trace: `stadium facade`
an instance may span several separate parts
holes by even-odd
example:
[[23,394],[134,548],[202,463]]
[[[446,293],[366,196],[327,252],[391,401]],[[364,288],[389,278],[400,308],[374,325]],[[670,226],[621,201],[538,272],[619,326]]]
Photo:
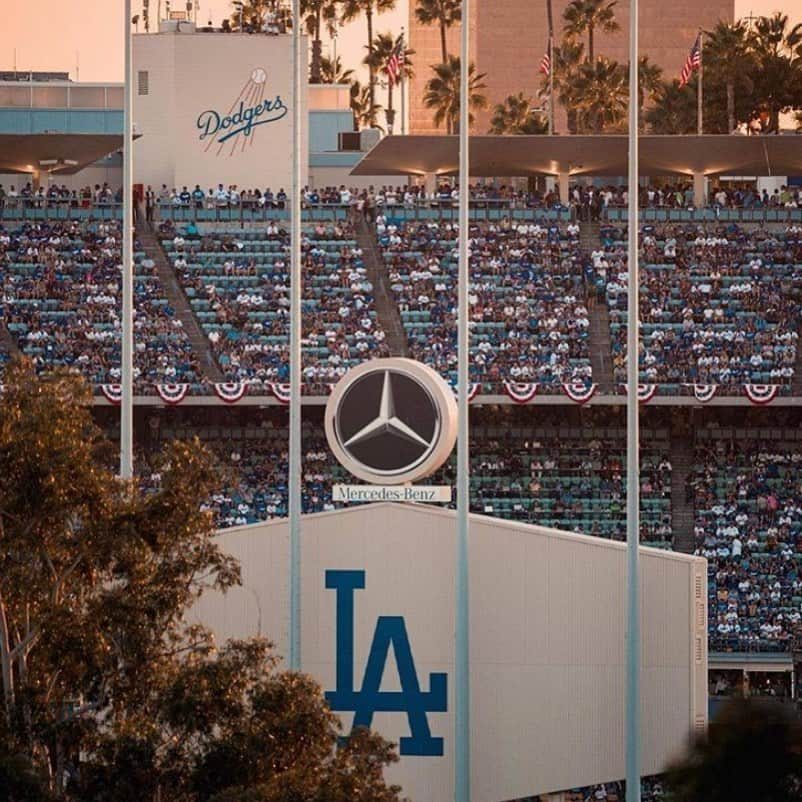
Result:
[[[470,52],[479,72],[486,73],[488,109],[477,112],[473,132],[487,133],[493,106],[508,96],[520,92],[536,98],[543,87],[543,76],[539,71],[539,64],[547,49],[548,27],[545,3],[535,6],[528,0],[477,0],[472,4]],[[731,22],[734,17],[734,0],[681,0],[669,4],[656,0],[642,0],[640,7],[640,53],[662,68],[666,78],[677,77],[700,28],[709,30],[720,20]],[[423,104],[424,86],[433,73],[429,67],[442,61],[439,27],[421,25],[415,18],[415,4],[410,2],[409,23],[409,43],[415,54],[415,74],[409,85],[409,131],[414,134],[444,133],[432,124],[432,111]],[[628,59],[627,31],[629,25],[628,4],[614,3],[614,11],[621,31],[611,34],[596,31],[595,52],[625,64]],[[559,43],[562,27],[562,13],[570,0],[553,0],[555,44]],[[452,55],[459,52],[459,25],[447,33],[448,50]],[[555,131],[566,134],[565,115],[557,109]]]
[[[624,633],[625,547],[619,543],[475,515],[471,522],[472,798],[477,802],[498,802],[615,780],[624,775]],[[388,779],[403,786],[405,796],[421,802],[446,802],[453,798],[454,586],[455,513],[418,505],[378,504],[304,517],[302,529],[302,667],[319,681],[348,732],[353,724],[368,724],[399,745],[400,762],[388,770]],[[643,623],[642,682],[644,775],[659,773],[683,751],[691,732],[704,730],[707,721],[706,562],[702,559],[643,547],[641,590]],[[286,654],[289,607],[287,572],[289,549],[286,520],[221,531],[220,546],[242,562],[243,585],[223,595],[210,592],[201,598],[190,617],[211,627],[219,640],[263,634],[274,640],[278,654]]]

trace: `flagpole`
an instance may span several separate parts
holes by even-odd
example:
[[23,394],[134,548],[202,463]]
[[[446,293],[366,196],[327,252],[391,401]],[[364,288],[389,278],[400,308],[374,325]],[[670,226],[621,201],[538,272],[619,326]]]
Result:
[[548,134],[551,135],[554,133],[554,70],[553,45],[553,27],[552,0],[547,0],[548,33],[549,83],[549,123]]
[[120,440],[120,478],[125,479],[133,478],[133,230],[134,226],[133,213],[132,130],[132,79],[131,0],[124,0],[124,58],[125,72],[123,88],[124,92],[122,223],[122,263],[121,280],[122,284],[121,335],[121,417]]
[[[406,135],[406,82],[404,74],[404,69],[402,69],[399,77],[400,83],[400,96],[401,130],[402,135]],[[402,52],[406,49],[405,38],[405,30],[402,26],[401,32],[402,44]],[[405,57],[404,62],[407,61]]]
[[302,70],[305,61],[302,51],[300,0],[292,0],[292,99],[293,119],[292,170],[290,208],[291,240],[290,261],[290,312],[289,375],[290,381],[289,420],[288,501],[290,568],[289,575],[289,636],[288,661],[290,670],[300,671],[301,667],[301,472],[301,414],[301,374],[302,370],[301,331],[301,295],[302,291],[301,242],[301,143],[302,124],[301,103]]
[[703,74],[704,66],[702,54],[703,46],[703,32],[700,28],[699,33],[699,65],[698,74],[697,97],[697,129],[698,135],[703,135]]
[[640,693],[641,667],[641,642],[639,559],[640,490],[639,485],[639,407],[638,390],[639,368],[639,268],[638,260],[639,206],[639,44],[638,36],[639,0],[630,0],[629,63],[629,119],[628,142],[629,153],[628,194],[628,286],[627,341],[627,561],[627,600],[625,657],[626,671],[626,736],[625,740],[626,766],[626,802],[641,802],[641,716]]
[[469,146],[470,124],[469,90],[470,44],[470,0],[462,0],[462,14],[460,60],[459,166],[458,288],[457,323],[458,394],[457,491],[457,519],[455,597],[455,747],[454,756],[455,778],[455,802],[471,802],[470,674],[469,511],[469,437],[468,414],[469,350],[468,302],[469,288]]

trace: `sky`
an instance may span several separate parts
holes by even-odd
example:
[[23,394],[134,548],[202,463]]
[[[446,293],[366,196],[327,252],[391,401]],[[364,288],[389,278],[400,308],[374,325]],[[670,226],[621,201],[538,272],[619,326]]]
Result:
[[[3,20],[0,30],[0,70],[18,69],[68,71],[73,79],[84,81],[121,81],[123,72],[122,28],[123,0],[0,0]],[[802,22],[802,0],[735,0],[736,17],[752,14],[767,15],[779,10],[787,13],[793,22]],[[355,67],[362,58],[366,36],[364,20],[359,20],[346,27],[339,36],[337,50],[346,67]],[[407,0],[398,0],[397,10],[377,16],[375,30],[399,32],[407,20]],[[200,21],[211,19],[217,27],[230,12],[231,0],[200,0]],[[141,0],[132,0],[134,14],[141,10]],[[184,0],[173,0],[173,8],[184,8]],[[154,17],[158,0],[151,0],[151,12]],[[324,39],[324,53],[329,54],[330,45]]]

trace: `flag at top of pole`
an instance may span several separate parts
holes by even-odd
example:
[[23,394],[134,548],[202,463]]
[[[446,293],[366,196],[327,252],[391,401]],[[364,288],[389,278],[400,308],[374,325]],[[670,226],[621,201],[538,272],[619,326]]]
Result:
[[681,72],[679,86],[683,87],[687,85],[693,73],[700,69],[702,57],[701,52],[701,31],[697,37],[686,59]]
[[398,82],[405,64],[405,47],[403,33],[398,38],[388,60],[386,70],[391,89]]

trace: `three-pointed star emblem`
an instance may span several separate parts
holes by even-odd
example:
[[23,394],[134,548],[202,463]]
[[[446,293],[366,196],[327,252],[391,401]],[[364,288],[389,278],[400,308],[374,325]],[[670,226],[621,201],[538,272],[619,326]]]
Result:
[[396,415],[393,392],[391,372],[385,370],[384,375],[378,415],[344,442],[344,447],[349,448],[386,433],[393,435],[424,447],[429,447],[431,443],[408,425]]

